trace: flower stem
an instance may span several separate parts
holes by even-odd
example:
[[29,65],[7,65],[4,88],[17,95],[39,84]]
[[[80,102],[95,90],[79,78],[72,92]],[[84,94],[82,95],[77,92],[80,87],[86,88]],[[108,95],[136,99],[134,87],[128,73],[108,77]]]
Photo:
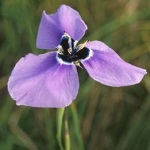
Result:
[[72,103],[71,107],[72,117],[73,117],[74,129],[76,134],[77,140],[78,145],[80,150],[84,150],[84,144],[81,133],[80,129],[80,125],[79,118],[77,112],[75,103]]
[[62,125],[64,113],[65,108],[60,108],[58,109],[57,110],[57,137],[58,143],[60,150],[64,150],[61,137],[62,131]]
[[70,136],[68,122],[68,118],[66,113],[65,118],[65,150],[70,150]]

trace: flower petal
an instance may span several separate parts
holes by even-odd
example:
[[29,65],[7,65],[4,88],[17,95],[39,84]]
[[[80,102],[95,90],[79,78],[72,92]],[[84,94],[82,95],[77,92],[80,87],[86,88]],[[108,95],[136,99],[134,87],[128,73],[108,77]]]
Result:
[[104,43],[100,41],[95,41],[97,40],[93,41],[87,42],[86,47],[90,48],[88,49],[98,50],[102,52],[107,52],[112,54],[114,56],[112,57],[117,57],[119,59],[123,61],[120,57],[114,50],[109,47]]
[[97,81],[105,85],[116,87],[125,86],[136,84],[140,82],[145,74],[146,74],[146,70],[139,68],[128,63],[124,61],[110,48],[105,44],[101,42],[95,41],[93,41],[86,45],[89,48],[93,50],[93,54],[88,60],[82,61],[82,63],[91,77]]
[[25,57],[20,59],[20,60],[16,65],[9,79],[8,84],[8,90],[13,99],[16,100],[17,105],[22,105],[36,107],[56,107],[54,108],[64,107],[68,106],[76,97],[78,92],[79,84],[77,72],[76,67],[73,65],[63,65],[59,63],[56,59],[56,52],[52,52],[50,53],[43,54],[36,56],[38,55],[29,54]]
[[63,31],[64,31],[70,35],[73,39],[79,41],[83,36],[84,35],[87,28],[87,26],[82,19],[79,13],[70,7],[66,5],[62,5],[58,10],[57,13],[58,19],[61,27]]
[[37,48],[44,49],[51,49],[55,48],[59,45],[62,34],[63,36],[63,31],[60,29],[56,14],[48,15],[47,15],[44,10],[42,16],[42,17],[39,28],[37,36],[36,45]]
[[58,9],[56,13],[48,15],[47,15],[44,10],[42,17],[39,28],[37,38],[36,44],[37,48],[44,49],[50,49],[55,48],[59,45],[61,37],[64,33],[65,32],[69,34],[74,40],[80,40],[85,33],[85,31],[87,28],[86,24],[84,22],[78,12],[66,5],[61,5]]

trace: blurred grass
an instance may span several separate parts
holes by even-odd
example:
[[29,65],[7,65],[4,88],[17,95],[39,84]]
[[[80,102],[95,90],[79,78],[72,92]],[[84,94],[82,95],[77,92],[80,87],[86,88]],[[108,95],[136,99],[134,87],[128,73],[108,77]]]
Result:
[[[7,91],[7,80],[16,62],[27,53],[42,53],[46,51],[36,49],[35,44],[36,36],[42,11],[45,10],[49,13],[55,12],[62,3],[67,4],[79,11],[83,19],[87,24],[89,29],[82,40],[101,40],[117,51],[125,60],[140,67],[150,70],[150,65],[149,61],[150,57],[150,4],[149,0],[129,0],[125,1],[121,0],[108,1],[98,0],[100,1],[92,0],[47,0],[43,1],[37,0],[6,0],[0,2],[0,75],[0,149],[5,150],[33,150],[58,149],[58,145],[56,139],[56,109],[42,109],[22,107],[15,106],[15,102],[10,97]],[[150,78],[149,73],[140,84],[131,87],[117,88],[112,88],[101,85],[89,78],[84,71],[79,69],[80,77],[80,90],[77,98],[71,107],[67,108],[71,138],[71,146],[72,150],[83,150],[81,149],[91,150],[150,150]]]

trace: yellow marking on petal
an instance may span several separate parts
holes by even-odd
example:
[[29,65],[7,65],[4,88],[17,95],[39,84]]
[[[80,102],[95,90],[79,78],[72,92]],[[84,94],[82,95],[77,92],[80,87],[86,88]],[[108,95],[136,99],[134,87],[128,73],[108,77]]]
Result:
[[74,61],[73,63],[77,66],[83,69],[82,66],[81,66],[79,61]]
[[67,33],[65,31],[64,35],[68,37],[70,40],[71,38],[71,36]]
[[78,51],[77,49],[77,52],[84,48],[86,45],[88,41],[88,40],[83,43],[84,44],[79,44],[77,47]]
[[60,47],[57,48],[59,54],[63,54],[63,49]]
[[72,52],[72,48],[69,48],[68,51],[69,54],[73,53]]

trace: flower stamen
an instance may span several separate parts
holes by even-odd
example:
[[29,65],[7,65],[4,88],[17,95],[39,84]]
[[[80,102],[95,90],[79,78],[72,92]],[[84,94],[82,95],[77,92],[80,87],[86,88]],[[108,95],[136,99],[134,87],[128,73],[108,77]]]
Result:
[[83,69],[83,67],[81,65],[80,61],[77,60],[77,61],[72,62],[77,66]]
[[58,51],[58,58],[61,59],[61,62],[68,63],[72,63],[81,68],[82,68],[81,65],[80,61],[83,60],[87,59],[90,55],[91,57],[91,50],[87,48],[86,49],[86,45],[88,41],[86,41],[82,44],[77,45],[77,41],[73,40],[70,35],[65,32],[64,33],[62,37],[61,36],[60,45],[57,47]]
[[75,52],[77,52],[83,49],[86,45],[88,41],[88,40],[83,43],[78,45],[77,47],[77,51]]

